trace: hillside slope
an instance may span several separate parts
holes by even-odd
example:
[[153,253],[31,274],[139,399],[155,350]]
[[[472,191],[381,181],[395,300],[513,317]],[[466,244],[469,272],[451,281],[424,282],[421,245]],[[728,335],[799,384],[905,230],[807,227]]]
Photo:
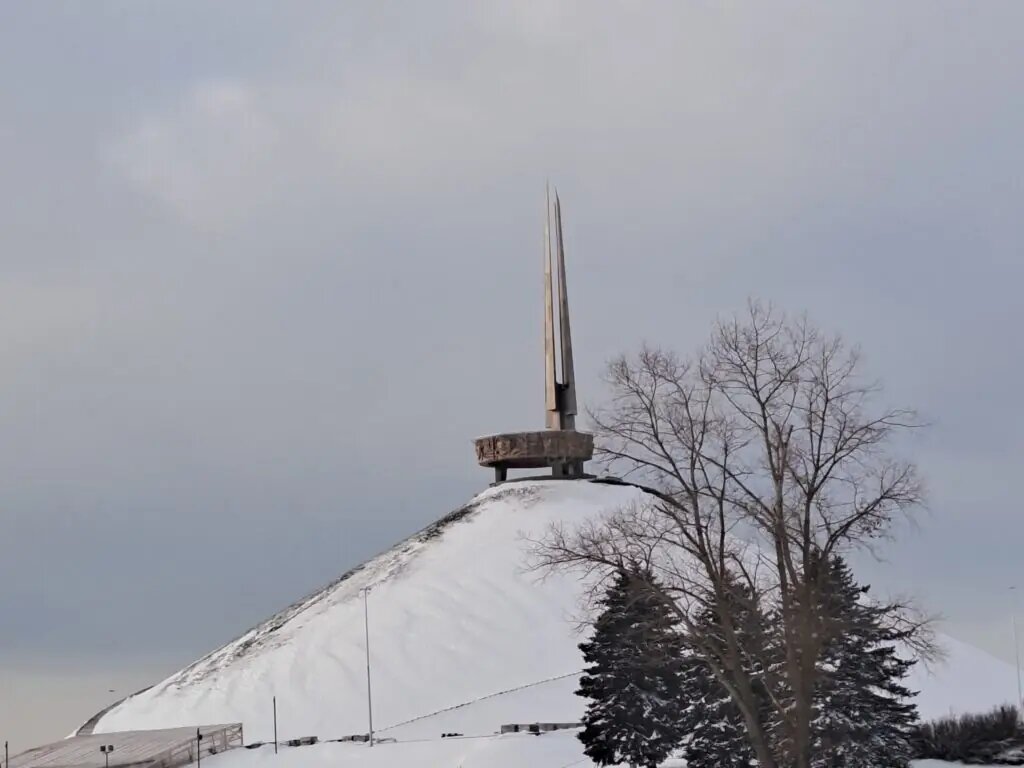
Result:
[[[539,576],[524,570],[526,539],[540,537],[552,522],[578,523],[637,499],[643,493],[636,488],[583,481],[541,481],[510,484],[486,491],[464,507],[145,692],[120,703],[97,720],[95,732],[169,727],[212,722],[244,722],[247,742],[273,738],[271,698],[277,696],[280,737],[316,735],[323,739],[367,731],[366,678],[362,589],[368,586],[375,729],[397,739],[436,738],[442,731],[478,735],[493,733],[504,722],[577,721],[584,705],[573,693],[582,664],[574,622],[579,616],[582,582],[570,575]],[[966,646],[952,642],[947,664],[934,670],[917,670],[912,684],[921,691],[919,702],[924,717],[1014,700],[1015,682],[1012,668]]]
[[[636,488],[572,481],[518,482],[483,492],[466,507],[342,577],[339,581],[289,608],[144,693],[132,697],[104,715],[96,726],[98,732],[224,721],[243,721],[248,740],[272,737],[271,697],[277,696],[281,736],[337,736],[366,731],[366,679],[362,588],[370,586],[369,604],[375,726],[380,729],[495,694],[575,673],[582,667],[572,621],[579,611],[579,584],[571,577],[540,578],[524,570],[525,537],[539,537],[552,521],[579,522],[637,497]],[[487,723],[472,724],[462,712],[462,728],[491,732],[504,721],[564,720],[580,713],[571,679],[524,689],[503,698],[508,704],[495,710],[493,698],[481,704]]]

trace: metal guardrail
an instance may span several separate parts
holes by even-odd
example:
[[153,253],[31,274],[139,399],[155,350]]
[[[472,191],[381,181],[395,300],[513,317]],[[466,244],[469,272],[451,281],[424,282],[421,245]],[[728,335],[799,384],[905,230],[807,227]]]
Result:
[[8,768],[106,768],[179,768],[195,761],[200,757],[220,753],[243,745],[244,737],[242,723],[222,723],[207,725],[135,731],[112,732],[77,736],[37,747],[11,757]]
[[196,762],[197,757],[215,755],[244,745],[244,733],[242,724],[233,724],[220,729],[200,731],[202,736],[201,740],[192,739],[188,742],[169,749],[155,757],[146,764],[147,768],[178,768]]

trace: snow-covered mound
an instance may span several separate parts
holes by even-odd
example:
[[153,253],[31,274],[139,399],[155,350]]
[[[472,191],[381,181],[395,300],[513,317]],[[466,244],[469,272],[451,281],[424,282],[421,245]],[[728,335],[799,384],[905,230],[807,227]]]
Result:
[[[318,735],[322,740],[367,731],[366,670],[362,589],[369,587],[369,616],[375,731],[398,740],[438,738],[441,733],[492,734],[504,723],[577,721],[584,703],[573,694],[582,664],[576,627],[584,585],[573,575],[540,576],[525,570],[528,540],[540,538],[553,521],[574,525],[636,500],[643,492],[630,486],[583,481],[541,481],[510,484],[486,491],[464,507],[145,692],[131,697],[93,721],[95,732],[159,728],[218,722],[243,722],[248,742],[273,738],[271,697],[277,696],[280,737]],[[1010,667],[968,647],[952,643],[948,664],[933,671],[917,670],[912,685],[920,690],[919,705],[926,718],[954,710],[975,710],[1014,699],[1015,678]]]
[[928,720],[952,714],[981,713],[1001,704],[1012,704],[1017,700],[1016,672],[1013,666],[981,650],[947,636],[939,636],[939,640],[945,652],[945,660],[929,669],[918,664],[911,672],[907,687],[920,692],[916,700],[921,719]]
[[[583,754],[581,745],[573,732],[554,732],[540,737],[518,734],[489,738],[461,738],[381,744],[372,748],[359,744],[325,744],[309,747],[285,749],[275,756],[272,746],[253,750],[237,750],[203,760],[203,765],[215,768],[521,768],[587,768],[593,765]],[[662,768],[671,768],[684,765],[683,761],[669,761]]]
[[106,713],[95,727],[96,732],[167,727],[205,722],[243,721],[247,741],[272,738],[272,696],[277,696],[280,736],[319,735],[322,739],[367,731],[365,647],[362,589],[368,586],[374,724],[377,731],[458,706],[429,724],[416,720],[395,737],[424,729],[437,736],[439,723],[464,733],[493,733],[503,722],[571,721],[581,713],[571,677],[582,668],[573,619],[579,616],[580,583],[572,576],[540,576],[525,569],[526,537],[540,538],[552,521],[576,523],[637,498],[638,489],[580,481],[518,482],[485,491],[464,507],[142,694],[136,695]]
[[[488,738],[452,739],[383,744],[371,749],[364,745],[348,744],[326,744],[295,749],[285,749],[277,756],[269,746],[254,750],[236,750],[202,761],[210,768],[451,768],[523,768],[591,768],[594,764],[583,755],[582,747],[572,732],[558,732],[536,737],[519,734]],[[912,762],[913,768],[953,768],[962,764],[931,760]],[[685,768],[685,761],[668,760],[661,768]],[[996,768],[978,765],[974,768]]]

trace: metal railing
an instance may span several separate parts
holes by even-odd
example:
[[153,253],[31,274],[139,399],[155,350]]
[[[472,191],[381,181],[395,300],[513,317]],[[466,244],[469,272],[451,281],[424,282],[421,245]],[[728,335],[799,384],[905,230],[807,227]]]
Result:
[[196,762],[198,757],[203,757],[220,753],[235,748],[243,746],[244,742],[243,728],[241,724],[232,724],[219,729],[207,730],[201,730],[202,740],[192,739],[188,742],[169,749],[157,756],[147,763],[147,768],[178,768]]

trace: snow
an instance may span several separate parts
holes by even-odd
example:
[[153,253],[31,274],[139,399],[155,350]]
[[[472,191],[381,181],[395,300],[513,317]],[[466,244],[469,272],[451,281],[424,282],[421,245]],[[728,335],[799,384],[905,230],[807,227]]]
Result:
[[[573,574],[542,576],[526,569],[528,541],[541,537],[552,523],[578,524],[638,499],[643,493],[634,487],[579,481],[531,481],[490,488],[457,513],[405,541],[147,691],[122,702],[99,719],[95,732],[162,728],[217,722],[243,722],[247,742],[272,740],[272,697],[277,697],[280,738],[317,735],[322,741],[367,731],[363,588],[370,587],[368,599],[375,731],[401,742],[368,749],[362,744],[330,744],[283,751],[279,768],[317,768],[322,764],[449,766],[510,765],[546,768],[588,764],[573,733],[493,736],[504,723],[573,722],[580,718],[585,703],[573,694],[583,663],[577,647],[583,583]],[[915,669],[911,682],[924,718],[956,711],[980,711],[1016,697],[1013,668],[964,644],[947,639],[948,661],[931,670]],[[210,768],[242,768],[234,763],[268,760],[266,749],[225,754]],[[439,739],[446,732],[489,738]]]
[[371,748],[363,744],[323,744],[311,747],[285,748],[275,756],[272,746],[251,750],[237,750],[203,761],[208,768],[344,768],[351,766],[361,768],[520,768],[527,765],[533,768],[575,768],[592,765],[583,755],[573,732],[556,733],[539,736],[514,734],[498,737],[439,739],[433,741],[378,744]]
[[[275,757],[272,745],[253,750],[237,750],[203,760],[203,764],[211,768],[356,768],[485,768],[591,768],[595,765],[584,755],[574,732],[556,732],[537,736],[516,734],[494,737],[478,737],[377,744],[372,749],[363,744],[321,744],[309,747],[283,748]],[[914,761],[913,768],[952,768],[961,764],[930,760]],[[662,768],[682,768],[686,764],[680,760],[669,760]]]
[[970,645],[946,636],[939,636],[939,640],[945,652],[945,660],[929,669],[919,664],[911,672],[908,683],[909,689],[918,691],[917,704],[921,718],[927,720],[952,714],[977,713],[989,710],[1000,704],[1013,704],[1016,700],[1016,673],[1014,667]]
[[[281,738],[309,735],[331,738],[367,731],[366,682],[362,588],[368,586],[375,727],[380,731],[415,718],[483,699],[480,703],[396,730],[403,736],[438,735],[442,728],[469,734],[492,734],[505,722],[572,721],[582,714],[573,679],[543,682],[579,672],[582,666],[574,620],[579,618],[581,584],[573,575],[542,577],[525,569],[527,540],[541,537],[552,522],[576,523],[636,499],[640,492],[632,487],[568,481],[514,483],[486,491],[471,503],[473,509],[432,538],[428,532],[405,541],[337,583],[301,602],[145,693],[133,697],[100,718],[96,732],[167,727],[204,722],[243,721],[247,740],[266,740],[273,736],[271,698],[276,695]],[[484,698],[510,689],[522,689],[494,699]]]

